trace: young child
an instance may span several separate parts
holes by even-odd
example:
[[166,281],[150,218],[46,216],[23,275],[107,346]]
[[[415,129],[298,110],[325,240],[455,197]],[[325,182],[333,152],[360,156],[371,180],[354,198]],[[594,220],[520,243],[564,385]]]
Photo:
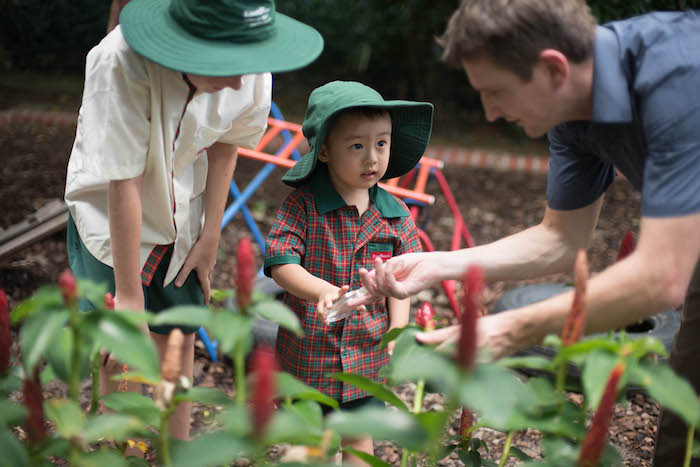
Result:
[[[157,311],[181,304],[204,304],[209,302],[211,273],[216,260],[222,216],[237,155],[237,145],[253,148],[264,132],[271,101],[271,72],[289,70],[305,66],[319,56],[324,42],[316,30],[276,12],[273,0],[170,0],[138,0],[124,6],[119,25],[88,54],[83,98],[75,141],[68,167],[65,198],[70,210],[67,243],[70,265],[77,277],[109,284],[117,309]],[[188,438],[191,406],[182,403],[170,423],[170,434],[181,439]],[[194,328],[181,328],[187,335],[182,354],[183,375],[192,378]],[[120,369],[120,364],[109,360],[101,370],[101,393],[114,392],[116,384],[108,378]],[[170,327],[155,327],[149,330],[162,358]]]
[[[379,93],[361,83],[336,81],[315,89],[310,96],[302,130],[309,142],[310,150],[281,180],[296,188],[284,201],[266,243],[265,272],[286,290],[285,301],[299,316],[306,336],[302,339],[280,328],[277,339],[278,358],[283,369],[340,402],[345,409],[381,403],[359,389],[331,378],[329,374],[343,371],[357,374],[379,381],[378,370],[389,361],[387,349],[378,349],[381,339],[388,329],[407,325],[410,300],[390,299],[359,307],[343,320],[327,323],[324,318],[333,301],[351,289],[360,288],[359,268],[371,269],[372,260],[421,250],[414,223],[404,203],[377,186],[378,181],[405,175],[418,163],[426,148],[432,130],[432,104],[402,101],[385,101]],[[343,440],[343,444],[371,454],[373,450],[371,437],[353,440]]]

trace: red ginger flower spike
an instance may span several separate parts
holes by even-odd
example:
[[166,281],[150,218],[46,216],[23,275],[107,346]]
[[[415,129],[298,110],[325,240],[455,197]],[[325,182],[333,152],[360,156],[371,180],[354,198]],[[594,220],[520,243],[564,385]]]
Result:
[[578,467],[595,467],[599,465],[608,434],[608,430],[618,393],[617,387],[621,376],[625,372],[625,367],[624,363],[620,362],[612,369],[598,407],[593,417],[590,427],[582,444],[578,462]]
[[256,348],[253,354],[251,366],[255,376],[251,397],[251,416],[254,436],[259,439],[263,436],[265,428],[273,414],[275,406],[273,398],[276,392],[276,381],[277,363],[274,350],[266,348]]
[[474,420],[474,414],[469,408],[463,407],[461,416],[460,420],[459,435],[460,442],[466,442],[470,437],[468,430],[473,426]]
[[484,285],[484,279],[482,267],[474,265],[468,268],[463,278],[464,294],[464,308],[462,314],[461,332],[458,347],[457,358],[456,358],[458,366],[463,370],[470,370],[473,366],[476,358],[477,348],[477,320],[482,314],[482,293]]
[[110,310],[114,310],[115,306],[115,303],[113,295],[109,292],[106,292],[104,298],[103,308]]
[[9,368],[10,361],[11,343],[10,325],[8,301],[4,290],[0,289],[0,376],[3,376]]
[[39,375],[39,369],[37,366],[34,371],[33,377],[25,379],[23,389],[24,403],[28,411],[25,428],[28,438],[29,443],[33,445],[42,441],[46,435],[46,430],[44,420],[43,400]]
[[616,261],[619,261],[630,255],[634,250],[636,245],[635,240],[634,233],[630,229],[625,235],[622,240]]
[[254,255],[252,245],[248,237],[242,237],[238,245],[237,252],[236,287],[237,292],[236,297],[240,311],[248,307],[251,301],[255,278],[255,266]]
[[585,304],[585,297],[589,273],[588,268],[586,252],[580,249],[576,258],[574,269],[575,283],[574,295],[570,312],[562,330],[561,338],[564,346],[568,346],[577,342],[583,336],[586,315]]
[[64,302],[66,306],[70,306],[74,305],[77,299],[78,293],[77,281],[71,270],[67,269],[61,273],[59,277],[58,282]]
[[428,302],[424,302],[420,307],[416,313],[416,324],[420,327],[425,331],[431,331],[435,329],[435,314],[431,304]]

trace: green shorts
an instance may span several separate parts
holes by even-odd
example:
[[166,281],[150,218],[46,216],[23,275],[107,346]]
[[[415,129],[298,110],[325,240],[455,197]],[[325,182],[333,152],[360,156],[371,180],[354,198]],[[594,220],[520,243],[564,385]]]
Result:
[[[143,289],[145,310],[156,313],[178,305],[204,305],[204,296],[196,272],[191,272],[182,287],[175,287],[173,280],[168,286],[163,287],[165,277],[172,254],[172,248],[170,248],[161,260],[149,286],[142,285]],[[115,282],[113,269],[96,259],[87,249],[79,236],[73,219],[69,215],[67,230],[67,249],[70,267],[78,280],[90,280],[96,283],[106,283],[109,292],[115,294]],[[169,334],[171,330],[178,328],[184,333],[192,333],[199,329],[187,326],[161,325],[163,326],[150,326],[151,331],[160,334]],[[80,305],[81,310],[90,310],[96,306],[86,300],[81,300]]]
[[[386,404],[381,400],[373,396],[368,396],[363,398],[362,398],[343,403],[339,403],[339,407],[341,410],[353,412],[366,407],[386,408]],[[321,405],[323,416],[327,415],[333,411],[334,409],[326,405]]]

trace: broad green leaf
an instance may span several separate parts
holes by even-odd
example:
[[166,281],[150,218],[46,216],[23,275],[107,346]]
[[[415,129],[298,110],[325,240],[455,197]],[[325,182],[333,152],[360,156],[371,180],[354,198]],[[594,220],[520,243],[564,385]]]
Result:
[[582,374],[582,379],[585,398],[588,409],[594,410],[597,407],[608,380],[610,373],[615,365],[619,361],[619,357],[601,349],[595,349],[588,354],[586,358]]
[[235,406],[230,406],[217,417],[226,431],[235,437],[240,437],[247,436],[251,430],[251,425],[248,407],[233,405]]
[[98,283],[88,280],[80,279],[82,280],[78,280],[78,288],[79,296],[84,300],[86,300],[96,308],[101,308],[104,303],[104,296],[108,289],[106,283]]
[[64,438],[72,438],[80,435],[85,425],[85,419],[81,409],[74,401],[66,399],[50,399],[44,403],[45,410],[48,418],[55,423],[57,432]]
[[249,311],[277,324],[292,332],[299,337],[303,337],[304,333],[299,320],[297,316],[294,312],[281,302],[276,300],[266,300],[251,304]]
[[540,356],[518,356],[514,357],[509,357],[500,359],[495,363],[499,366],[504,368],[521,369],[527,369],[543,371],[548,371],[550,372],[554,370],[554,366],[552,360],[548,358]]
[[[53,370],[55,376],[65,382],[69,381],[71,370],[73,342],[73,332],[69,327],[64,327],[55,333],[50,344],[50,352],[47,352],[47,361]],[[79,376],[81,380],[87,378],[90,373],[90,345],[82,345],[81,348],[79,364]]]
[[42,444],[40,450],[38,454],[42,457],[46,458],[50,457],[67,458],[69,454],[71,447],[70,441],[66,439],[58,438],[47,438]]
[[210,326],[208,328],[211,337],[218,340],[220,351],[225,354],[230,354],[236,346],[240,343],[250,339],[251,330],[253,322],[253,318],[251,317],[233,313],[228,311],[221,311],[213,315]]
[[408,408],[404,402],[397,396],[393,392],[387,385],[377,383],[367,378],[360,375],[347,373],[337,373],[329,375],[338,380],[352,385],[371,394],[379,399],[388,403],[404,411],[408,411]]
[[409,324],[401,328],[394,328],[390,330],[383,336],[379,346],[380,349],[385,347],[392,341],[396,340],[402,333],[408,329],[412,328],[417,329],[415,325]]
[[511,446],[510,449],[509,453],[509,457],[513,457],[518,459],[522,461],[527,461],[532,460],[532,457],[527,454],[517,447]]
[[129,436],[133,436],[142,433],[146,427],[139,419],[133,416],[124,414],[102,414],[104,415],[93,416],[88,418],[81,432],[81,438],[89,443],[102,439],[118,441],[125,441]]
[[426,430],[428,439],[431,440],[431,444],[435,444],[442,435],[446,424],[449,418],[449,414],[445,412],[428,411],[430,412],[422,412],[415,415],[415,417],[424,428]]
[[46,310],[42,310],[30,315],[20,329],[20,343],[22,350],[24,361],[25,369],[28,374],[32,374],[35,367],[40,358],[46,354],[55,335],[63,328],[68,316],[68,311]]
[[128,460],[115,451],[107,449],[102,449],[98,451],[87,453],[81,453],[76,456],[75,463],[81,467],[125,467],[129,466]]
[[598,338],[588,338],[580,341],[570,346],[561,349],[554,359],[555,366],[556,365],[563,361],[568,360],[576,362],[578,357],[581,362],[583,358],[582,356],[596,350],[602,350],[619,356],[622,345],[618,341],[605,337],[600,337]]
[[160,411],[151,398],[142,395],[135,392],[117,392],[104,396],[101,398],[106,407],[119,413],[135,416],[142,420],[146,425],[159,426],[160,422]]
[[233,437],[223,432],[219,431],[210,434],[206,434],[190,442],[180,443],[174,447],[172,455],[173,463],[173,467],[191,467],[193,466],[204,467],[224,465],[230,465],[238,458],[251,449],[245,441]]
[[655,401],[662,407],[672,411],[679,416],[689,425],[698,425],[700,421],[700,405],[696,394],[688,382],[676,374],[670,367],[647,361],[641,361],[638,366],[630,370],[630,382],[642,386]]
[[0,467],[22,467],[29,466],[29,460],[27,454],[26,449],[14,435],[9,430],[0,429],[0,457]]
[[96,338],[104,348],[113,353],[116,358],[128,365],[130,369],[135,369],[149,379],[159,381],[160,377],[159,361],[156,349],[151,339],[147,336],[134,324],[117,312],[103,313],[95,327]]
[[626,342],[625,347],[632,351],[633,355],[639,358],[649,354],[656,354],[662,356],[667,356],[668,353],[663,343],[657,338],[650,336],[643,336],[645,337],[636,338]]
[[320,407],[316,402],[310,401],[300,401],[291,405],[284,404],[281,409],[276,412],[267,428],[265,435],[265,440],[267,444],[289,443],[307,445],[318,445],[321,441],[323,436],[322,415]]
[[8,394],[12,392],[17,390],[22,387],[25,373],[24,374],[24,369],[21,365],[17,365],[11,367],[7,373],[4,378],[0,378],[0,394]]
[[65,311],[61,295],[59,289],[56,285],[49,285],[40,288],[30,297],[21,302],[11,313],[11,318],[12,324],[16,324],[26,317],[36,312],[48,310],[59,311]]
[[153,315],[149,320],[149,323],[155,325],[179,325],[197,327],[202,326],[209,327],[214,313],[206,307],[202,306],[184,305],[170,308]]
[[352,437],[365,436],[370,436],[375,440],[391,440],[397,442],[407,449],[417,450],[424,448],[427,436],[426,430],[408,413],[401,411],[383,409],[370,407],[350,412],[342,411],[331,413],[327,418],[327,426],[336,431],[342,436]]
[[457,380],[457,370],[453,363],[444,356],[428,349],[416,346],[397,356],[396,347],[399,347],[397,342],[392,360],[389,375],[392,383],[400,383],[416,381],[422,379],[435,385],[442,390],[455,387]]
[[473,450],[466,451],[462,449],[459,449],[458,452],[459,459],[465,464],[465,467],[481,467],[483,464],[481,455],[478,450]]
[[0,399],[0,426],[4,427],[21,424],[26,416],[27,411],[25,407],[11,402],[7,399]]
[[478,408],[479,413],[493,428],[504,431],[508,431],[512,429],[524,429],[528,427],[523,417],[523,412],[537,402],[537,398],[530,387],[522,383],[511,371],[505,370],[495,365],[477,365],[472,372],[464,376],[460,381],[458,390],[460,405]]
[[210,298],[211,302],[217,304],[224,301],[228,298],[233,297],[235,292],[230,289],[217,289],[215,288],[211,290],[211,296]]
[[392,361],[402,358],[404,354],[405,354],[413,349],[418,349],[427,352],[428,348],[424,347],[416,341],[415,336],[418,332],[418,328],[413,326],[406,326],[400,334],[395,338],[396,342],[393,350]]
[[222,391],[217,389],[204,387],[193,387],[183,392],[178,394],[173,399],[178,403],[185,401],[192,401],[207,405],[227,406],[235,401]]
[[283,398],[287,398],[307,400],[312,400],[326,405],[336,409],[339,407],[338,402],[312,387],[307,385],[288,373],[284,372],[277,372],[277,392],[279,397]]
[[362,451],[357,450],[349,447],[344,447],[343,451],[353,455],[357,457],[369,465],[373,467],[390,467],[390,464],[387,463],[376,457]]

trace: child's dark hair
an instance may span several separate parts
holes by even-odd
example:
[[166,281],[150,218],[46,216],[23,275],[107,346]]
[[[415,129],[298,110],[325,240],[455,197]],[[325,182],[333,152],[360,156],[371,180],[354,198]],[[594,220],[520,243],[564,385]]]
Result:
[[336,123],[341,116],[351,115],[364,117],[370,120],[374,120],[388,115],[391,119],[391,113],[386,109],[374,107],[353,107],[340,111],[329,121],[326,133],[326,135],[330,135],[335,126]]

